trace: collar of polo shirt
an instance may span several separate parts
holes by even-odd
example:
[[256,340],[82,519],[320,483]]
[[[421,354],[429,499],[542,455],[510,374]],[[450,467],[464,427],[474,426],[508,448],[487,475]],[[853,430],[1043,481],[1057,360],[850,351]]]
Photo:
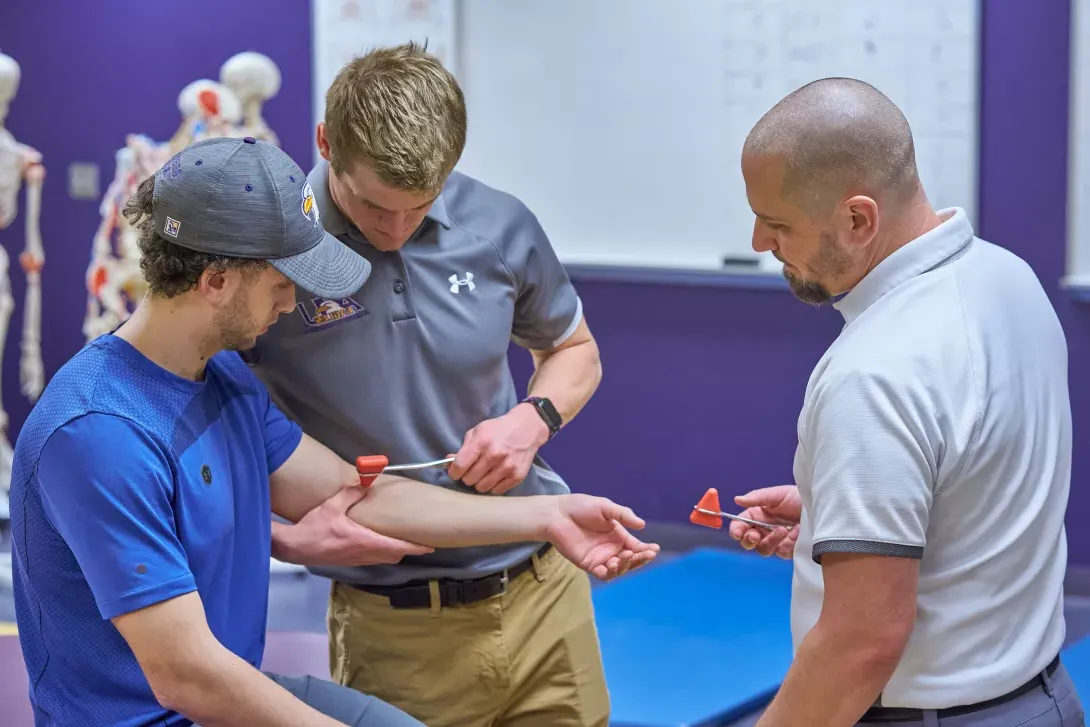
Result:
[[964,210],[956,207],[938,212],[943,221],[940,225],[898,249],[876,266],[851,290],[833,303],[833,307],[839,310],[849,324],[883,295],[903,283],[952,259],[967,247],[974,237],[974,231]]

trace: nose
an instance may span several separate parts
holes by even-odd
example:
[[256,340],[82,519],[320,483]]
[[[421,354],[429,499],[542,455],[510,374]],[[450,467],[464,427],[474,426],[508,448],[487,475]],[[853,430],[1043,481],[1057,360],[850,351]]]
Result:
[[383,215],[379,222],[379,228],[381,232],[392,237],[399,237],[405,234],[408,230],[410,222],[410,213],[388,213]]
[[759,221],[755,221],[752,236],[752,249],[756,252],[761,253],[771,251],[777,248],[775,238],[762,229]]
[[276,307],[276,310],[281,314],[286,314],[292,312],[295,307],[295,288],[294,284],[285,292],[285,294]]

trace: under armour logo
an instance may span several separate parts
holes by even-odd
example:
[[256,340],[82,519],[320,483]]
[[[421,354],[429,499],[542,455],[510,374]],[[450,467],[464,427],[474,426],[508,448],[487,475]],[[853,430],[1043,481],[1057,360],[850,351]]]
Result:
[[473,281],[474,275],[466,271],[464,279],[459,279],[457,275],[451,275],[448,280],[451,284],[450,289],[453,294],[458,294],[461,287],[466,286],[471,291],[475,290],[475,285]]

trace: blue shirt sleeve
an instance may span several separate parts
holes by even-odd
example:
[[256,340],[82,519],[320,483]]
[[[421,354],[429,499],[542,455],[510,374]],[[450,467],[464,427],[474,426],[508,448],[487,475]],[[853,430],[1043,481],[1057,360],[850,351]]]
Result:
[[517,225],[512,226],[517,237],[505,246],[505,261],[516,278],[518,287],[511,340],[530,349],[542,350],[551,348],[563,342],[574,332],[582,317],[581,301],[564,266],[558,258],[540,222],[528,208],[520,205]]
[[103,414],[87,414],[67,424],[52,434],[41,453],[37,474],[40,497],[47,517],[71,550],[93,594],[101,616],[107,619],[197,590],[176,530],[173,507],[174,482],[169,457],[141,427],[122,417]]
[[273,400],[267,388],[248,363],[255,360],[252,350],[248,352],[224,352],[220,354],[226,374],[248,391],[256,408],[255,413],[263,419],[264,444],[268,470],[270,475],[282,466],[298,447],[302,438],[302,429],[298,424],[287,418]]
[[302,430],[296,423],[287,418],[272,400],[263,384],[254,376],[255,383],[260,387],[265,406],[265,445],[269,474],[273,473],[283,465],[300,444],[302,437]]

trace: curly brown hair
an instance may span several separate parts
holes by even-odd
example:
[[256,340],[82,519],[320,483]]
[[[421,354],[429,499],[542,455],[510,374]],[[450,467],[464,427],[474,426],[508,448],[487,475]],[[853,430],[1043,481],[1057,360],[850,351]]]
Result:
[[123,213],[131,226],[140,231],[138,243],[141,253],[140,267],[151,295],[171,298],[193,289],[204,272],[210,268],[217,272],[239,268],[247,279],[252,279],[269,264],[265,260],[249,258],[235,258],[198,252],[173,243],[160,236],[153,223],[155,174],[143,181],[124,206]]

